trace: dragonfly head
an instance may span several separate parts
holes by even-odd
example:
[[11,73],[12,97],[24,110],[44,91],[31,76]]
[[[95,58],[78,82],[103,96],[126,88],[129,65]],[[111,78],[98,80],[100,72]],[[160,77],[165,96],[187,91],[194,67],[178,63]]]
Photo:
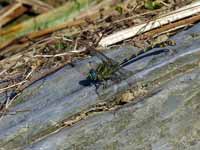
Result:
[[89,73],[88,74],[87,79],[94,81],[98,80],[98,76],[96,70],[94,69],[90,69]]

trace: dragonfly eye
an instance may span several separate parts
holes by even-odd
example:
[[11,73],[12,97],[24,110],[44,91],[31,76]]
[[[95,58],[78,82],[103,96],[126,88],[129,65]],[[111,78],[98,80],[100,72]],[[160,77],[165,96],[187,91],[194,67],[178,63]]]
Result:
[[97,74],[95,70],[93,69],[92,68],[89,72],[89,73],[87,78],[91,80],[97,80]]

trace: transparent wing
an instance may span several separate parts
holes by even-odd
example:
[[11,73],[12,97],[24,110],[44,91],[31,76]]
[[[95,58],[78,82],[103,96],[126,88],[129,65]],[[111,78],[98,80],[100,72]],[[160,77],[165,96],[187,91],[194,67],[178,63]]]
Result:
[[97,50],[93,51],[92,50],[93,55],[97,56],[97,57],[103,61],[103,62],[108,64],[109,65],[114,65],[119,64],[117,62],[107,56],[103,53],[99,51],[95,51]]

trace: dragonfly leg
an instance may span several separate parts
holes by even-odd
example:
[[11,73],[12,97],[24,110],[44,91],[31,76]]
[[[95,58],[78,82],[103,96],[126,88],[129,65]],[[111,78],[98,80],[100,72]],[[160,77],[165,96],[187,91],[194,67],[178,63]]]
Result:
[[103,89],[106,89],[108,86],[108,81],[106,80],[102,83]]

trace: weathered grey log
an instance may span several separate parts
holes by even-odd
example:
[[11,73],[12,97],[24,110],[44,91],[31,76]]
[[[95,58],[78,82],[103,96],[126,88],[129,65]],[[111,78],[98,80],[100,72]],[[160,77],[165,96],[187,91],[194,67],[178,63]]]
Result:
[[70,128],[65,128],[58,133],[47,138],[31,146],[26,150],[37,150],[41,147],[43,150],[70,149],[91,149],[89,150],[98,149],[98,150],[105,149],[128,149],[132,150],[143,149],[164,150],[173,149],[180,149],[197,150],[200,148],[200,144],[199,137],[200,139],[199,126],[200,121],[199,112],[200,84],[200,68],[198,70],[191,72],[172,80],[164,86],[161,92],[149,98],[147,98],[141,102],[135,105],[131,103],[123,107],[117,111],[105,112],[100,113],[88,118],[88,119],[81,122]]
[[[87,59],[77,62],[74,68],[67,66],[61,70],[43,80],[37,82],[23,92],[21,96],[17,99],[11,108],[11,111],[22,110],[31,110],[29,111],[5,116],[0,122],[0,146],[2,150],[15,149],[19,149],[36,150],[41,149],[45,150],[68,149],[161,149],[200,149],[200,128],[199,108],[200,104],[199,100],[200,96],[200,70],[199,66],[200,62],[200,49],[199,45],[200,37],[200,24],[199,24],[188,30],[180,33],[173,37],[176,41],[177,45],[173,47],[168,47],[175,53],[164,53],[147,57],[127,66],[126,69],[133,71],[134,75],[118,84],[117,84],[104,91],[99,98],[95,91],[95,86],[85,87],[79,85],[79,81],[85,78],[84,74],[88,71],[87,64],[88,61],[96,61],[96,58]],[[134,85],[144,85],[148,91],[155,91],[153,95],[148,95],[144,98],[139,99],[137,105],[134,101],[112,110],[106,112],[102,111],[94,113],[88,112],[92,114],[84,117],[82,121],[78,121],[70,127],[63,127],[69,118],[74,119],[79,112],[80,118],[82,113],[95,109],[95,106],[104,103],[108,104],[113,102],[113,97],[126,89],[135,88]],[[133,53],[134,49],[130,47],[111,51],[108,55],[118,60],[122,60],[126,57]]]

